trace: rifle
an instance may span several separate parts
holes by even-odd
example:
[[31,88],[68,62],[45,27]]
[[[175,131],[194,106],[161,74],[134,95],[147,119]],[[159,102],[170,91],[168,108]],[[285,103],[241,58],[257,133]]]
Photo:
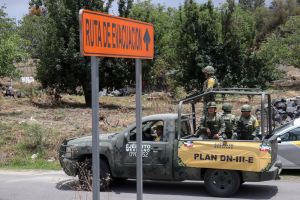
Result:
[[213,139],[213,137],[215,134],[214,127],[215,121],[213,121],[207,120],[206,122],[208,125],[211,132],[211,136],[210,134],[209,139]]
[[191,95],[187,96],[185,97],[187,98],[180,100],[182,101],[183,100],[187,100],[185,99],[191,98],[204,93],[204,91],[200,92],[197,91],[197,92]]
[[243,121],[238,121],[238,123],[239,129],[237,131],[240,135],[241,133],[241,140],[245,140],[245,126],[243,125],[245,125]]

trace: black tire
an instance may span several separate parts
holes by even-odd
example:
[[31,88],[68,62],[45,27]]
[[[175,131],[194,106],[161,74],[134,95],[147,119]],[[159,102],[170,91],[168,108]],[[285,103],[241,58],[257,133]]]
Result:
[[115,181],[120,181],[118,182],[125,181],[129,178],[127,178],[113,177],[111,178]]
[[[80,184],[82,189],[91,191],[93,187],[92,184],[93,180],[92,179],[92,158],[91,158],[82,163],[78,170],[79,184]],[[111,180],[110,175],[111,177],[111,174],[110,169],[108,164],[105,160],[101,159],[100,160],[100,191],[107,190],[109,184]]]
[[238,172],[236,171],[229,170],[213,169],[208,169],[205,174],[204,179],[205,186],[208,192],[212,195],[218,197],[229,197],[236,193],[236,192],[240,186],[240,176]]

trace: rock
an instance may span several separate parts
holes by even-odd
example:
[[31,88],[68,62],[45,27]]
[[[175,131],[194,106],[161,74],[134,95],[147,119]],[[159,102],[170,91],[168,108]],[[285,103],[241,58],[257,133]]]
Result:
[[288,117],[284,120],[287,122],[293,121],[292,120],[290,116],[286,116]]
[[278,102],[280,102],[280,100],[278,96],[277,98],[272,100],[272,104],[274,105]]
[[278,114],[277,113],[274,117],[275,122],[276,121],[280,121],[281,120],[281,116]]
[[290,114],[288,115],[292,114],[297,111],[298,107],[287,107],[286,109],[286,113]]
[[281,102],[286,102],[286,98],[284,96],[281,100]]
[[19,98],[23,97],[21,96],[21,92],[17,91],[19,92],[16,92],[16,96]]
[[281,109],[285,110],[286,108],[286,104],[282,102],[278,102],[275,106],[277,109]]
[[297,96],[296,99],[299,100],[300,100],[300,96]]
[[6,95],[9,96],[14,96],[14,92],[15,92],[13,88],[8,88],[6,91]]

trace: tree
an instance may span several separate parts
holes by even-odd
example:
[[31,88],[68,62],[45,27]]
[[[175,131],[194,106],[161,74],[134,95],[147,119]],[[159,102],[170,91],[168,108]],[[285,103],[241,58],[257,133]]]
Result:
[[183,6],[179,6],[179,36],[174,40],[178,41],[176,47],[176,51],[180,65],[177,78],[179,78],[182,86],[184,86],[185,90],[189,92],[195,89],[202,91],[202,85],[205,79],[202,69],[208,65],[216,66],[214,64],[214,59],[217,53],[219,47],[218,45],[220,34],[220,24],[218,18],[218,13],[214,10],[214,6],[210,0],[207,3],[199,5],[192,0],[186,0]]
[[29,9],[29,14],[26,14],[25,17],[40,16],[42,16],[42,10],[40,6],[37,10],[36,7],[37,6],[30,6]]
[[[85,57],[80,54],[79,33],[79,9],[86,9],[106,13],[108,13],[112,0],[108,0],[105,5],[104,1],[89,0],[89,1],[78,0],[74,1],[66,0],[46,0],[42,3],[47,7],[48,13],[46,17],[45,37],[42,41],[37,51],[40,61],[37,67],[37,79],[42,83],[43,87],[56,87],[71,94],[76,92],[76,87],[82,85],[87,106],[91,106],[91,64],[90,57]],[[134,70],[129,68],[132,65],[126,65],[125,59],[101,57],[99,60],[99,88],[108,88],[109,90],[121,88],[126,82]]]
[[290,16],[300,15],[300,5],[295,1],[297,0],[274,0],[271,2],[272,8],[273,9],[269,9],[265,7],[258,7],[253,14],[255,20],[257,36],[256,39],[256,44],[257,48],[259,48],[259,44],[267,38],[272,32],[276,30],[278,26],[285,24]]
[[202,90],[202,85],[205,80],[204,74],[202,70],[205,66],[209,65],[213,66],[216,70],[215,74],[223,87],[252,87],[265,86],[266,81],[274,80],[278,74],[275,68],[266,64],[266,59],[256,52],[254,47],[255,41],[255,24],[251,12],[248,10],[244,11],[241,6],[236,4],[233,0],[229,0],[217,10],[213,8],[211,1],[201,5],[196,4],[193,0],[185,1],[183,8],[180,8],[181,19],[180,32],[180,39],[177,48],[181,66],[178,75],[181,79],[181,83],[185,88],[188,93],[195,89]]
[[239,4],[243,5],[242,6],[242,9],[245,10],[247,10],[254,11],[256,8],[261,7],[265,5],[265,0],[239,0]]
[[23,40],[16,32],[16,30],[15,23],[13,19],[7,17],[7,15],[4,11],[5,7],[3,5],[0,10],[0,75],[6,77],[11,77],[11,78],[20,76],[21,72],[21,71],[17,70],[15,66],[14,65],[15,62],[19,62],[23,59],[25,59],[29,57],[29,55],[24,51],[26,50],[22,49],[23,45],[26,45],[27,41]]
[[41,47],[41,43],[44,39],[45,41],[46,29],[46,25],[47,19],[43,16],[38,16],[34,15],[30,17],[26,16],[21,20],[19,20],[19,26],[17,27],[18,33],[21,37],[22,38],[28,40],[30,43],[29,42],[27,46],[25,46],[26,51],[30,54],[31,58],[36,59],[38,58],[39,52],[38,52]]
[[153,77],[158,78],[163,76],[167,70],[171,69],[175,61],[174,55],[175,47],[175,41],[172,41],[172,34],[174,30],[172,30],[173,26],[172,26],[176,13],[176,9],[159,4],[152,4],[150,0],[142,1],[138,0],[137,3],[133,4],[131,11],[128,16],[128,18],[151,23],[154,25],[154,60],[143,60],[142,64],[143,68],[142,72],[143,74],[143,80],[146,80],[147,85],[151,85],[155,84],[156,79],[150,78]]
[[291,16],[285,25],[281,25],[277,31],[276,31],[261,45],[262,51],[261,53],[265,56],[270,60],[270,64],[274,65],[279,64],[286,64],[293,65],[296,67],[300,68],[300,37],[299,39],[300,31],[300,16]]

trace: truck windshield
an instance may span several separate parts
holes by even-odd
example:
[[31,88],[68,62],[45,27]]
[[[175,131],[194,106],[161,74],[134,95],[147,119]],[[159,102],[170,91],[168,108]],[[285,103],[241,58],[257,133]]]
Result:
[[294,120],[277,128],[273,131],[273,135],[274,134],[278,133],[294,125]]

